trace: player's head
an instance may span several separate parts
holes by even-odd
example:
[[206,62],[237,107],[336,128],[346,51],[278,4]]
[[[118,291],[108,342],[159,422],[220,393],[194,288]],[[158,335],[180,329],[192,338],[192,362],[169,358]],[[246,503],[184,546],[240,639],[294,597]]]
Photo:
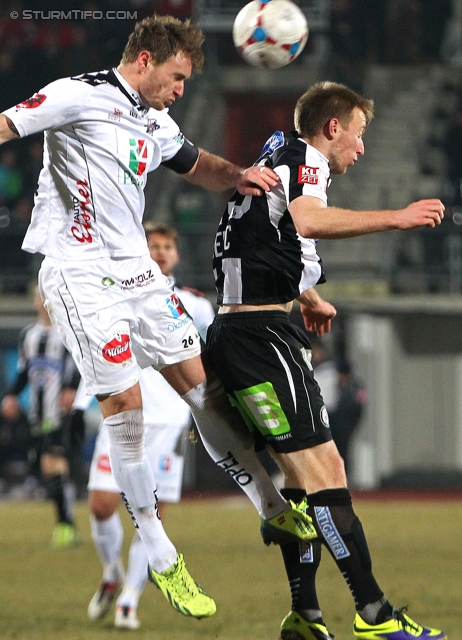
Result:
[[321,141],[322,146],[321,151],[329,158],[331,173],[340,174],[345,172],[348,166],[353,165],[358,156],[364,153],[362,138],[366,126],[373,116],[373,101],[365,98],[344,85],[331,82],[319,82],[310,87],[299,99],[296,105],[294,117],[295,127],[300,135],[311,143]]
[[144,227],[148,246],[152,259],[157,262],[163,274],[167,276],[171,276],[175,267],[178,263],[180,259],[178,249],[178,233],[176,229],[164,223],[158,222],[145,222]]
[[180,52],[186,54],[191,60],[193,72],[201,71],[204,61],[202,47],[204,36],[201,30],[189,20],[181,21],[171,16],[159,16],[154,14],[137,23],[133,31],[130,35],[121,60],[121,64],[135,62],[141,52],[146,50],[151,54],[153,63],[157,65],[164,63],[170,58],[175,56]]
[[177,98],[182,96],[184,91],[184,81],[190,77],[192,73],[202,69],[204,59],[202,48],[204,37],[202,31],[188,20],[183,22],[170,16],[161,16],[153,15],[137,23],[129,38],[120,63],[119,70],[140,95],[144,104],[159,110],[169,107]]

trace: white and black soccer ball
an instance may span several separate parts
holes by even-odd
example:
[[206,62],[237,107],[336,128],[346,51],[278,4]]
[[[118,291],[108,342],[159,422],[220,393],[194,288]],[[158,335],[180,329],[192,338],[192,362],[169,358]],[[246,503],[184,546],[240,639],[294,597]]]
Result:
[[246,62],[255,67],[273,69],[282,67],[293,61],[302,52],[308,37],[308,25],[305,17],[300,8],[290,0],[253,0],[241,9],[235,19],[233,26],[233,40],[236,47]]

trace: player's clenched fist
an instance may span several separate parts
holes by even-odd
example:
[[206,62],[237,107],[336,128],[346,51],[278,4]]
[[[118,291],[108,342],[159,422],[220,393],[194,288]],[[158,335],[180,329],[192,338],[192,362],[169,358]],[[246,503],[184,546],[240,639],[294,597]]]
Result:
[[440,224],[444,216],[444,204],[438,199],[425,199],[413,203],[404,209],[398,212],[398,229],[410,229],[421,226],[434,227]]

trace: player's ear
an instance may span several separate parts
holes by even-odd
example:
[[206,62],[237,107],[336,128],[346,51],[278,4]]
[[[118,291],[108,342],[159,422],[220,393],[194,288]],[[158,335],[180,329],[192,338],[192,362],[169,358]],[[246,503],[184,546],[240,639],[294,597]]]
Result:
[[146,50],[144,50],[139,53],[137,58],[138,68],[141,70],[147,69],[149,62],[152,61],[152,56],[150,52]]
[[326,124],[324,128],[324,133],[325,135],[329,140],[334,138],[338,132],[339,130],[340,124],[338,119],[336,118],[331,118]]

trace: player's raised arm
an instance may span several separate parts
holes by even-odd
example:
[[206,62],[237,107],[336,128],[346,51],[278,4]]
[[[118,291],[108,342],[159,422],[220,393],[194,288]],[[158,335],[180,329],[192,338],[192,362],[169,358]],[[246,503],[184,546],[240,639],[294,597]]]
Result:
[[356,211],[327,206],[319,199],[307,196],[301,196],[290,203],[289,209],[298,233],[303,237],[322,239],[336,239],[357,236],[381,231],[414,229],[422,226],[433,227],[440,224],[444,214],[444,206],[439,199],[422,200],[415,202],[400,210]]
[[203,186],[209,190],[220,191],[230,189],[236,189],[244,195],[262,195],[262,190],[268,191],[279,183],[279,177],[275,172],[266,167],[252,167],[244,169],[216,155],[200,149],[198,158],[193,168],[184,176],[189,182]]
[[0,144],[19,137],[19,135],[14,125],[10,119],[4,115],[0,113]]

